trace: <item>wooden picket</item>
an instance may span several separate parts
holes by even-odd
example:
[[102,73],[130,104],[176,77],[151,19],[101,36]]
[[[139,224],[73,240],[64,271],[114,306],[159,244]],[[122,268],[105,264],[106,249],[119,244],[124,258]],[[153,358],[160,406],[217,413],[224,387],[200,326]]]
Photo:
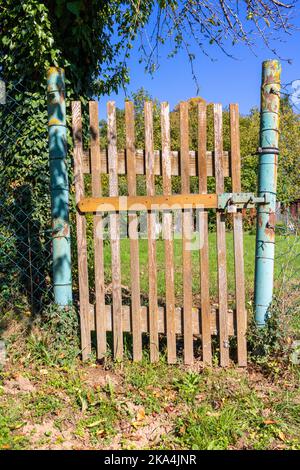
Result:
[[[172,215],[171,211],[164,211],[163,216],[163,225],[165,245],[165,269],[166,303],[167,340],[167,353],[168,363],[176,363],[176,343],[175,320],[175,297],[174,274],[174,258],[172,232]],[[163,192],[166,197],[172,194],[171,175],[170,142],[170,130],[169,107],[168,103],[161,103],[161,129],[162,151],[162,163],[163,185]]]
[[[140,322],[140,311],[141,307],[140,298],[140,280],[139,257],[138,224],[138,218],[136,213],[129,213],[130,257],[131,287],[132,309],[132,322],[133,344],[133,360],[138,361],[142,359],[142,336]],[[128,192],[129,196],[136,196],[136,172],[135,149],[134,107],[132,102],[126,101],[125,106],[126,136],[127,173],[128,177]]]
[[[247,366],[247,361],[246,328],[247,324],[245,301],[244,263],[243,252],[243,230],[242,213],[233,213],[233,220],[234,249],[235,271],[236,303],[237,340],[237,344],[238,362],[240,366]],[[232,179],[232,192],[241,192],[241,168],[240,153],[239,130],[239,114],[238,105],[234,104],[230,104],[230,119],[231,141],[231,157]]]
[[[150,210],[147,215],[148,235],[148,266],[149,288],[149,320],[150,342],[150,360],[154,362],[158,361],[159,355],[158,321],[157,287],[156,247],[155,235],[156,221],[156,213]],[[144,110],[145,120],[145,144],[146,166],[146,177],[147,195],[151,197],[155,195],[154,157],[153,138],[153,117],[152,102],[145,102]]]
[[[82,356],[86,360],[91,352],[91,337],[89,325],[89,286],[88,275],[87,252],[86,225],[86,217],[77,210],[76,217],[76,230],[77,240],[78,262],[79,293],[80,299],[80,318],[81,334]],[[82,167],[82,155],[83,151],[82,136],[81,103],[79,102],[72,102],[72,123],[74,147],[74,170],[75,192],[76,204],[84,197],[84,181]]]
[[[122,304],[121,281],[120,237],[120,217],[119,213],[110,214],[110,229],[111,251],[112,279],[112,291],[113,313],[113,345],[114,357],[118,359],[122,358],[123,354],[123,340],[122,317]],[[107,102],[107,133],[108,145],[109,177],[109,196],[118,196],[118,175],[117,168],[118,164],[117,157],[117,140],[116,117],[116,111],[114,102]]]
[[[95,280],[95,312],[97,336],[97,358],[102,360],[106,353],[106,333],[104,317],[102,313],[105,307],[105,292],[104,269],[103,239],[102,234],[102,213],[95,213],[93,220],[94,252]],[[98,106],[96,102],[89,102],[90,128],[90,142],[91,164],[92,186],[92,193],[93,197],[99,197],[102,195],[101,180],[100,176],[101,172],[100,147],[99,136],[99,129]]]
[[[210,308],[209,285],[209,258],[208,235],[208,212],[201,210],[199,222],[202,233],[202,247],[200,250],[200,279],[201,301],[201,315],[202,337],[202,354],[203,362],[208,365],[211,365],[212,361],[211,341],[210,322]],[[207,131],[206,108],[206,103],[198,103],[198,161],[199,193],[203,194],[207,193],[207,166],[206,149]]]
[[[246,330],[247,320],[245,301],[242,212],[230,215],[218,209],[218,195],[224,193],[225,177],[232,176],[232,192],[241,193],[241,168],[239,142],[239,113],[237,105],[229,105],[231,152],[223,150],[222,105],[213,105],[214,139],[214,152],[207,151],[207,108],[205,103],[199,103],[197,108],[198,126],[198,152],[189,151],[189,103],[181,102],[179,106],[180,152],[171,151],[169,104],[161,103],[161,151],[154,150],[153,125],[153,104],[146,101],[144,108],[145,150],[136,149],[135,140],[134,107],[128,100],[125,104],[125,119],[126,149],[117,150],[117,127],[115,103],[107,103],[107,149],[100,149],[98,121],[98,102],[89,102],[90,150],[83,150],[81,109],[79,101],[72,104],[72,118],[74,145],[74,159],[78,260],[79,290],[82,350],[83,360],[91,354],[91,331],[96,330],[97,357],[102,360],[107,353],[107,332],[113,332],[113,355],[117,360],[123,357],[123,334],[129,331],[132,335],[132,357],[134,361],[141,361],[143,353],[143,335],[147,332],[149,340],[150,362],[156,362],[160,358],[160,335],[166,335],[167,363],[174,364],[178,359],[177,342],[178,336],[183,336],[183,358],[185,364],[190,365],[195,361],[194,340],[201,337],[203,364],[212,365],[213,349],[212,337],[218,336],[219,361],[221,366],[228,366],[230,362],[230,337],[237,336],[237,361],[239,366],[247,366]],[[147,215],[148,253],[148,298],[145,305],[141,294],[138,219],[136,204],[143,204]],[[176,305],[175,290],[175,262],[173,236],[173,222],[172,203],[181,209],[182,221],[182,266],[183,298],[182,305]],[[128,229],[130,256],[130,303],[125,305],[122,299],[120,221],[120,214],[128,211]],[[208,207],[216,211],[216,220],[218,299],[217,306],[210,297],[209,274]],[[162,209],[162,222],[164,245],[165,293],[164,306],[158,298],[158,276],[156,231],[157,209],[152,210],[154,205],[169,204]],[[194,305],[192,287],[193,267],[190,247],[195,210],[199,216],[200,238],[199,255],[200,283],[199,288],[200,296],[199,305]],[[235,302],[234,311],[228,307],[227,267],[226,258],[226,217],[232,217],[234,254]],[[86,213],[93,213],[94,261],[94,303],[90,303],[88,271]],[[111,301],[107,304],[104,265],[103,222],[104,213],[108,213],[111,254]],[[127,175],[128,197],[119,196],[118,177],[121,173]],[[142,196],[137,195],[137,177],[140,173],[146,177],[146,194]],[[102,197],[101,174],[109,174],[109,197]],[[172,194],[172,175],[181,176],[181,195]],[[91,197],[85,197],[84,176],[87,172],[92,175]],[[199,194],[190,194],[190,176],[199,176]],[[155,175],[161,175],[163,194],[155,194]],[[209,195],[207,181],[210,176],[215,178],[216,192]]]
[[[183,311],[184,333],[184,362],[190,365],[193,361],[193,342],[192,319],[192,287],[191,278],[192,268],[191,251],[188,246],[191,240],[192,228],[192,215],[191,210],[187,209],[183,211],[182,218],[182,263],[183,267],[182,271],[183,277]],[[186,194],[190,192],[189,155],[189,133],[188,110],[188,102],[180,102],[180,142],[181,146],[180,150],[181,164],[181,190],[182,194]]]
[[[217,251],[218,273],[219,329],[220,365],[222,366],[227,366],[229,361],[229,344],[227,322],[227,313],[228,309],[227,300],[227,278],[226,255],[226,235],[225,218],[222,212],[217,211],[216,215],[217,233]],[[223,156],[223,137],[222,114],[222,106],[219,104],[214,104],[214,137],[215,159],[216,191],[218,195],[224,192]]]

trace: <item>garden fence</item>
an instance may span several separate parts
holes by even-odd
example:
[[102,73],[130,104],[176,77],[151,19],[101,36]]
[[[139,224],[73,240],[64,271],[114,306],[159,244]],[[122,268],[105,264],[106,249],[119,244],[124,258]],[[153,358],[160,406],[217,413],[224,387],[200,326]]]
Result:
[[[1,81],[0,120],[0,271],[0,303],[1,319],[10,312],[31,315],[39,314],[52,299],[51,262],[51,213],[49,200],[47,193],[43,195],[42,204],[43,208],[42,213],[37,206],[37,192],[35,186],[35,179],[30,172],[26,172],[25,160],[28,156],[28,149],[35,146],[36,142],[30,134],[29,115],[26,106],[26,100],[31,100],[31,96],[22,82],[8,83]],[[44,131],[39,134],[39,141],[47,145],[47,119],[40,123]],[[48,160],[44,162],[48,169]]]
[[[144,110],[145,124],[145,150],[135,150],[133,102],[125,102],[126,149],[117,152],[116,108],[113,102],[107,103],[107,130],[108,148],[100,150],[99,135],[98,103],[89,102],[90,146],[88,153],[83,150],[81,102],[73,102],[72,109],[74,145],[74,170],[77,210],[77,236],[81,329],[83,357],[88,357],[91,351],[91,331],[95,329],[97,334],[97,355],[100,360],[107,354],[107,331],[113,331],[113,356],[120,360],[123,356],[123,332],[131,332],[133,343],[133,360],[142,359],[143,333],[149,333],[150,357],[151,362],[159,361],[160,337],[166,334],[168,363],[177,362],[177,338],[183,335],[183,354],[186,365],[194,361],[194,342],[201,337],[203,362],[207,364],[212,364],[212,343],[217,337],[221,366],[229,365],[231,337],[235,336],[237,340],[237,361],[240,366],[246,366],[246,323],[242,214],[239,209],[231,215],[234,237],[235,297],[232,310],[228,305],[225,223],[225,211],[231,203],[231,196],[224,194],[224,177],[231,177],[233,193],[241,194],[241,172],[239,134],[239,113],[237,105],[230,105],[231,136],[231,151],[224,153],[223,148],[222,105],[214,104],[214,152],[206,152],[206,104],[198,103],[198,152],[189,152],[188,102],[180,102],[180,152],[172,152],[170,148],[169,106],[164,102],[161,106],[161,152],[153,149],[153,108],[151,102],[146,102]],[[131,284],[129,305],[123,305],[121,280],[120,235],[120,213],[128,212],[130,247],[130,272]],[[209,288],[208,209],[214,209],[216,213],[218,282],[218,305],[212,305]],[[182,305],[175,302],[174,272],[175,268],[172,212],[175,207],[182,212],[182,268],[183,298]],[[147,298],[142,302],[140,286],[138,215],[140,211],[147,211],[148,277],[149,281]],[[193,230],[193,219],[197,213],[199,217],[201,242],[196,248],[200,254],[200,286],[201,298],[196,305],[193,301],[191,245]],[[157,290],[158,271],[156,252],[156,211],[161,211],[163,219],[165,263],[165,299],[158,299]],[[104,269],[103,232],[104,216],[107,212],[110,228],[112,301],[106,305]],[[95,305],[90,303],[89,275],[87,237],[87,213],[93,214],[94,272]],[[136,196],[136,178],[139,173],[146,176],[146,196]],[[118,197],[118,178],[120,174],[127,175],[128,197]],[[109,173],[109,197],[101,197],[101,173]],[[92,198],[85,198],[84,173],[92,173]],[[181,194],[171,194],[171,181],[173,174],[181,177]],[[193,174],[199,177],[199,194],[190,194],[190,178]],[[163,195],[155,194],[155,175],[163,175]],[[216,191],[213,195],[207,193],[207,177],[215,177]],[[248,199],[242,202],[244,208],[248,208]],[[222,193],[224,197],[223,205],[219,197]]]

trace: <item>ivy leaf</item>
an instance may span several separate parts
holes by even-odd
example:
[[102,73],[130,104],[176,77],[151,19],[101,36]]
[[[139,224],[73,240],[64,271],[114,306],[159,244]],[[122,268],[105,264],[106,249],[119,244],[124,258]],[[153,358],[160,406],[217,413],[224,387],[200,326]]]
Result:
[[81,8],[81,2],[79,1],[75,1],[77,2],[68,2],[67,5],[67,9],[77,17],[79,16]]

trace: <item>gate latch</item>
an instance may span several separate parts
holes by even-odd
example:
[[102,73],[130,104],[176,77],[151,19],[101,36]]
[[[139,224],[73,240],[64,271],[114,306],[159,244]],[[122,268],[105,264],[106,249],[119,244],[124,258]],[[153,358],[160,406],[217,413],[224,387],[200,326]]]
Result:
[[218,209],[226,211],[231,213],[235,212],[239,209],[247,209],[254,208],[258,204],[269,204],[269,199],[268,194],[264,194],[263,196],[259,197],[254,195],[254,193],[225,193],[218,195]]

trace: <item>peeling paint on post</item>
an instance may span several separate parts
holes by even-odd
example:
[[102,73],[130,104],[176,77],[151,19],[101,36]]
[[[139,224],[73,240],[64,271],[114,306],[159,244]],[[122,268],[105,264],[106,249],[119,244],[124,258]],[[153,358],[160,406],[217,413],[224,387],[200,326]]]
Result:
[[47,78],[48,116],[49,146],[50,174],[52,218],[52,227],[53,233],[52,237],[53,263],[54,298],[57,305],[66,306],[72,302],[71,263],[70,235],[69,218],[69,191],[66,161],[67,148],[66,129],[65,83],[64,70],[60,68],[52,67],[48,69]]
[[277,174],[279,130],[280,86],[281,65],[279,61],[273,60],[263,61],[262,70],[261,104],[260,140],[259,155],[259,183],[258,196],[263,196],[266,194],[269,198],[270,203],[267,205],[259,205],[257,211],[256,255],[255,274],[255,315],[257,326],[264,326],[272,300],[273,290],[274,261],[275,241],[275,221]]

